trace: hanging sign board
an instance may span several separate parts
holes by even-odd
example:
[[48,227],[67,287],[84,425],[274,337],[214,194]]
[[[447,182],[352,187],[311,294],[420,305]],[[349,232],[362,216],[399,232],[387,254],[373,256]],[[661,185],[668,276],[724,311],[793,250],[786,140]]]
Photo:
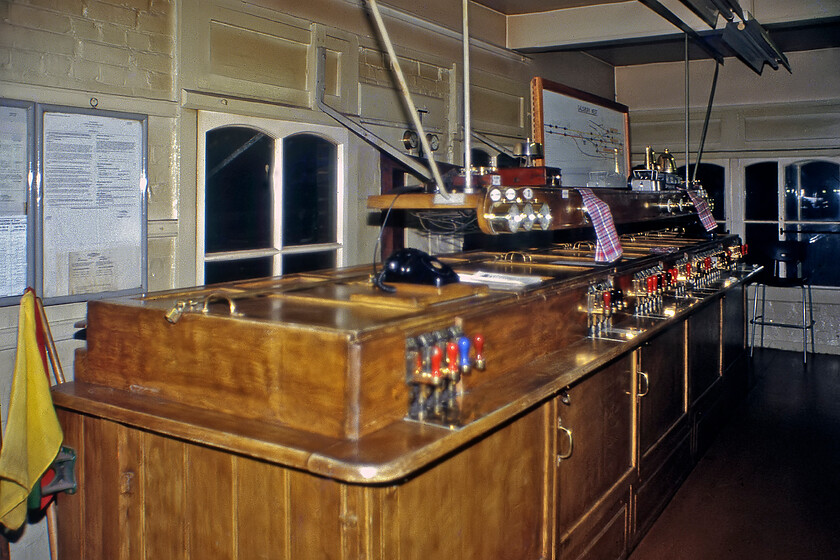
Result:
[[147,122],[145,116],[61,108],[43,108],[41,116],[42,133],[41,186],[42,197],[41,262],[41,294],[55,303],[88,299],[94,294],[99,296],[138,292],[145,288],[146,266],[146,148]]
[[630,166],[628,108],[613,101],[536,77],[532,81],[532,134],[535,141],[543,145],[544,165],[561,168],[563,186],[626,188]]

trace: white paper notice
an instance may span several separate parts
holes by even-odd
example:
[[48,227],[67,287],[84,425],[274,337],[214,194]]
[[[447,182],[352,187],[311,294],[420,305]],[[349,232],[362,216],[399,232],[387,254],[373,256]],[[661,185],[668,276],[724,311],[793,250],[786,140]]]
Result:
[[28,118],[27,109],[15,107],[0,106],[0,214],[22,214],[26,212],[26,204],[28,193],[28,158],[27,149],[28,133],[27,128]]
[[17,216],[0,216],[0,297],[21,295],[27,286],[27,218],[24,214]]
[[140,121],[109,117],[59,113],[44,113],[44,171],[43,190],[44,296],[53,297],[138,288],[142,286],[141,218],[145,183],[142,168],[142,127]]

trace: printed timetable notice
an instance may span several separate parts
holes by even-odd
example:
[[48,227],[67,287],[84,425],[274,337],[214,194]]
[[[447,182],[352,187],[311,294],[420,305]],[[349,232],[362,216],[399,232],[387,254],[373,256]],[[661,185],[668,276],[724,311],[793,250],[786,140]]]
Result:
[[43,267],[43,291],[45,297],[73,296],[89,293],[134,289],[142,286],[142,227],[145,180],[143,169],[143,142],[142,125],[138,120],[74,113],[44,113],[43,130]]

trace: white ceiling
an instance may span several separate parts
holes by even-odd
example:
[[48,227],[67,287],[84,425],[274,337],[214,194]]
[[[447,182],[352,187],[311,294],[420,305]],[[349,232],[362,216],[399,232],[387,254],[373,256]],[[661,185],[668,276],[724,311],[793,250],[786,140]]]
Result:
[[[685,54],[684,34],[680,30],[638,0],[472,0],[506,16],[508,47],[525,52],[544,52],[570,50],[584,51],[615,66],[682,60]],[[758,20],[783,52],[840,47],[840,0],[740,0],[740,5]],[[730,55],[719,39],[725,21],[720,17],[716,31],[697,17],[679,0],[659,0],[659,2],[685,22],[711,46],[726,55]],[[708,58],[709,54],[690,40],[689,55],[691,59]]]

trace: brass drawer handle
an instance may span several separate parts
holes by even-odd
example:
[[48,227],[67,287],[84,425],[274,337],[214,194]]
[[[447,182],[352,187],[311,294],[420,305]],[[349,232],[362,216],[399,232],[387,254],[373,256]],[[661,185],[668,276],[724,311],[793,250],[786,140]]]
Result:
[[[565,433],[568,439],[568,449],[566,453],[559,453],[557,456],[558,463],[563,460],[569,459],[573,453],[573,434],[571,430],[563,426],[558,426],[558,431]],[[559,442],[558,445],[559,448]]]
[[[646,396],[649,392],[649,375],[643,372],[639,372],[639,391],[638,396],[641,397]],[[641,390],[641,381],[644,380],[644,391]]]

